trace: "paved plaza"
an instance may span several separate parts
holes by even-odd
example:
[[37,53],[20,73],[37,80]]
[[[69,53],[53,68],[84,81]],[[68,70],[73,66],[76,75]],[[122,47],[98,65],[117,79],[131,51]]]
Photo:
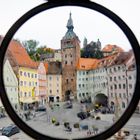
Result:
[[[77,117],[77,112],[80,112],[81,110],[81,104],[75,103],[73,103],[73,108],[68,109],[64,109],[63,106],[60,102],[60,106],[52,109],[51,110],[48,106],[47,109],[45,112],[36,112],[35,116],[30,118],[30,120],[26,121],[24,117],[23,119],[27,124],[39,132],[54,137],[66,139],[81,138],[85,138],[89,136],[95,135],[95,133],[95,132],[90,134],[88,132],[92,129],[93,123],[95,127],[98,128],[98,132],[96,132],[97,133],[99,133],[107,129],[107,127],[111,126],[113,123],[113,118],[114,114],[102,114],[98,113],[94,115],[96,116],[100,116],[101,120],[95,120],[95,118],[90,117],[83,120]],[[124,126],[123,130],[126,130],[130,132],[130,135],[124,138],[127,140],[133,140],[134,133],[135,134],[137,134],[137,138],[140,139],[140,115],[138,114],[134,114],[127,124]],[[26,135],[24,132],[20,131],[20,133],[18,133],[10,137],[11,140],[33,140],[33,139]],[[0,121],[0,128],[7,126],[13,123],[8,116],[4,118],[1,118]],[[88,125],[88,130],[78,129],[73,127],[75,123],[79,123],[81,126],[86,125]],[[69,122],[72,129],[70,132],[66,131],[64,126],[64,122]],[[52,118],[55,118],[55,121],[59,122],[59,124],[58,126],[52,123]],[[109,139],[114,139],[114,137],[113,137]]]

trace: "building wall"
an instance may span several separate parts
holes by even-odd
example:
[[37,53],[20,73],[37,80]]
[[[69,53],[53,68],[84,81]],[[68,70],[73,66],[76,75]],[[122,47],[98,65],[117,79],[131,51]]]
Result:
[[66,100],[66,93],[69,91],[71,95],[76,96],[76,66],[78,62],[78,60],[80,57],[80,50],[79,39],[78,41],[75,37],[75,39],[67,40],[63,40],[61,41],[62,57],[62,92],[63,100]]
[[127,108],[128,102],[128,97],[127,84],[126,69],[125,65],[123,64],[120,65],[115,65],[107,68],[108,76],[108,85],[109,93],[108,91],[109,95],[108,93],[109,101],[109,103],[110,105],[112,101],[115,105],[116,101],[117,101],[120,103],[118,104],[121,111],[122,112]]
[[24,103],[31,103],[35,101],[38,101],[39,92],[38,91],[38,76],[37,69],[33,69],[24,67],[20,67],[19,70],[19,89],[20,97],[20,101]]
[[82,100],[83,99],[89,97],[87,96],[91,97],[91,99],[93,102],[96,95],[101,93],[107,96],[108,96],[108,91],[107,80],[107,76],[106,69],[104,68],[98,68],[100,69],[90,70],[78,70],[77,73],[77,97],[78,101]]
[[46,71],[45,67],[43,63],[40,63],[38,67],[38,79],[39,93],[39,100],[40,104],[44,105],[46,102],[47,96],[47,92],[46,89],[47,91],[46,84],[46,80],[47,82],[46,75]]
[[18,90],[18,81],[16,75],[15,75],[11,66],[8,60],[9,59],[7,59],[4,64],[4,81],[5,87],[9,100],[14,108],[18,107],[19,105]]
[[57,97],[59,97],[59,101],[63,100],[62,99],[62,75],[56,74],[48,74],[47,77],[47,92],[48,102],[49,102],[51,97],[52,97],[54,102],[58,101],[57,100]]
[[107,96],[108,96],[108,88],[107,77],[107,73],[106,68],[102,67],[100,68],[96,68],[98,69],[93,70],[93,89],[92,96],[92,100],[94,100],[95,96],[98,94],[103,94]]
[[57,61],[61,62],[62,61],[61,50],[55,50],[54,55],[54,60]]
[[79,102],[86,99],[91,96],[91,91],[92,91],[90,83],[90,72],[87,70],[77,70],[77,99]]

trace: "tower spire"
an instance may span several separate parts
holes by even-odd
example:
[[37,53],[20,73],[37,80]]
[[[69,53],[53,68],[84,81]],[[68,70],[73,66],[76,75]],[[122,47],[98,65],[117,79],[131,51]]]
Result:
[[74,26],[73,25],[73,21],[71,15],[72,17],[72,13],[70,11],[69,18],[67,24],[68,31],[69,30],[73,30]]

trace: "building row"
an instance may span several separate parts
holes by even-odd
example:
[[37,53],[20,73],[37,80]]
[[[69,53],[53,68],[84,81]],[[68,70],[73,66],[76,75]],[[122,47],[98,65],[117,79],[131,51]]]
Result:
[[[15,109],[20,105],[25,109],[31,104],[37,105],[52,101],[52,102],[69,100],[70,99],[75,99],[80,102],[89,99],[93,102],[99,95],[103,95],[108,101],[108,105],[113,106],[118,101],[120,105],[121,110],[126,109],[132,96],[135,87],[136,75],[136,68],[134,55],[132,50],[125,52],[122,48],[115,45],[106,45],[103,49],[105,56],[101,59],[81,58],[80,49],[80,41],[78,37],[74,31],[73,21],[70,12],[69,18],[67,24],[67,31],[61,40],[61,49],[56,52],[55,58],[58,59],[59,57],[59,61],[51,60],[48,62],[35,62],[30,58],[25,49],[18,41],[14,40],[11,41],[8,48],[5,56],[4,71],[4,75],[5,89],[7,92],[9,99],[14,107]],[[1,36],[0,40],[2,40]]]

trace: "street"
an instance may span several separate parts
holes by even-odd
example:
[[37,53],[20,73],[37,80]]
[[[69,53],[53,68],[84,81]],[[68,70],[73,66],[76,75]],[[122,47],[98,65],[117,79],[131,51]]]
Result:
[[[89,136],[92,136],[105,130],[110,126],[113,124],[112,117],[113,119],[113,114],[97,114],[95,115],[100,116],[101,119],[99,120],[94,119],[96,118],[89,117],[83,120],[77,117],[77,113],[81,111],[81,105],[77,103],[73,103],[73,107],[68,109],[66,109],[64,108],[62,103],[60,103],[59,107],[57,106],[53,107],[53,109],[52,109],[48,107],[46,111],[38,112],[37,111],[35,117],[31,117],[31,119],[27,121],[25,121],[27,124],[37,131],[49,136],[62,138],[66,139],[81,138],[85,138]],[[125,126],[123,129],[130,131],[130,136],[129,136],[124,139],[128,140],[132,140],[134,134],[137,134],[137,136],[140,140],[140,123],[139,125],[140,120],[140,116],[139,114],[135,114]],[[25,132],[20,131],[20,133],[18,133],[10,137],[11,140],[32,140],[32,138],[31,138],[24,133]],[[0,119],[0,126],[1,128],[9,125],[13,123],[8,116]],[[69,122],[69,125],[71,129],[71,131],[67,131],[64,125],[65,122]],[[74,124],[77,123],[82,127],[76,128],[74,128]],[[59,122],[59,125],[55,125],[55,123],[52,123],[52,118],[53,120],[54,118],[55,122]],[[88,128],[87,129],[83,129],[82,126],[88,126]],[[92,131],[91,132],[91,133],[88,132]],[[114,137],[110,138],[113,139],[113,138]],[[93,128],[94,126],[94,130]]]

